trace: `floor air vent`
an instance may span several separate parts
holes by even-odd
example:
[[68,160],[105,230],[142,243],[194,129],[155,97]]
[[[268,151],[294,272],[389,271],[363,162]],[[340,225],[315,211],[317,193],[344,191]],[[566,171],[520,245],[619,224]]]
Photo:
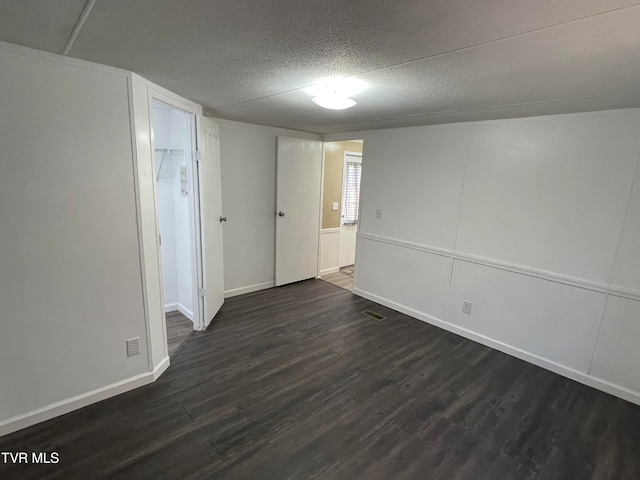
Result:
[[369,310],[366,310],[362,312],[363,314],[368,316],[378,321],[381,321],[385,319],[385,317],[374,312]]

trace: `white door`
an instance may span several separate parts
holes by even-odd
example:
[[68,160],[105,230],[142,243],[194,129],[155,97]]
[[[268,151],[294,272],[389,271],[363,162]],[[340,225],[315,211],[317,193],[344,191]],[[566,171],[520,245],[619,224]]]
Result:
[[202,266],[200,294],[202,301],[204,329],[208,326],[224,302],[223,236],[222,215],[221,176],[219,136],[219,129],[217,124],[206,117],[198,116],[198,137],[197,141],[200,158],[198,166],[200,208],[200,225]]
[[355,264],[355,259],[358,217],[359,217],[360,179],[360,170],[352,168],[348,168],[349,164],[361,166],[362,160],[361,154],[347,152],[344,156],[342,192],[342,210],[340,224],[339,259],[338,266],[341,268]]
[[277,186],[276,209],[276,257],[275,280],[276,286],[316,277],[318,272],[318,255],[320,212],[322,158],[322,142],[318,141],[284,136],[277,136]]

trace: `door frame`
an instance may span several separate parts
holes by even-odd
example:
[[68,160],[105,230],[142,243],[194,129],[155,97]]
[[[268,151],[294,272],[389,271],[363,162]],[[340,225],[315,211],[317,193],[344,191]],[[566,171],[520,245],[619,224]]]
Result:
[[[321,278],[321,264],[322,254],[321,250],[322,244],[322,224],[324,200],[325,167],[326,155],[326,150],[325,146],[327,143],[342,142],[351,142],[360,141],[363,145],[362,152],[351,151],[346,149],[343,153],[343,167],[341,197],[340,212],[342,212],[344,201],[344,178],[346,171],[346,155],[359,156],[361,164],[364,156],[364,139],[360,138],[353,139],[351,136],[346,139],[323,140],[321,180],[320,210],[319,227],[318,252],[318,268],[316,278]],[[359,212],[361,212],[362,198],[362,189],[359,200]],[[360,231],[360,221],[356,226],[356,237]],[[340,216],[340,224],[339,229],[342,229],[342,213]],[[354,257],[354,282],[355,280],[355,259]],[[361,179],[361,187],[362,185],[362,177]]]
[[[201,194],[200,163],[194,160],[194,153],[197,149],[197,113],[184,108],[180,101],[175,103],[174,99],[163,94],[149,89],[149,117],[152,126],[152,109],[154,103],[160,103],[170,108],[181,112],[188,116],[189,122],[189,134],[190,147],[186,152],[189,186],[191,190],[188,200],[189,216],[189,233],[191,244],[192,299],[193,311],[193,320],[194,330],[204,330],[204,310],[203,301],[199,293],[203,280],[201,222]],[[160,278],[162,305],[162,311],[165,317],[164,326],[166,331],[166,315],[164,297],[164,289],[162,271],[162,260],[160,239],[158,235],[158,260],[160,267]],[[157,189],[155,192],[156,220],[159,232],[158,204]],[[152,154],[153,171],[156,171],[155,155]],[[154,138],[152,133],[151,138],[151,148],[154,153]]]
[[157,100],[171,107],[196,116],[203,114],[201,106],[148,81],[136,74],[131,74],[127,79],[129,91],[129,120],[131,129],[135,201],[136,205],[135,216],[137,220],[142,298],[146,337],[141,343],[141,350],[147,352],[149,369],[154,381],[169,367],[168,344],[164,307],[159,236],[155,166],[151,121],[152,100]]

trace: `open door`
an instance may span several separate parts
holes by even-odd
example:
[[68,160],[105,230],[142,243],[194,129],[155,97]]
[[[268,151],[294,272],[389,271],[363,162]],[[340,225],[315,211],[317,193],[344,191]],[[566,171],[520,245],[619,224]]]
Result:
[[276,210],[276,257],[275,280],[276,286],[316,277],[318,272],[318,253],[321,191],[322,151],[322,141],[282,136],[277,137],[277,187]]
[[208,326],[224,302],[223,234],[222,219],[221,173],[220,160],[219,129],[217,124],[208,118],[197,115],[197,141],[199,156],[198,164],[201,250],[202,260],[201,284],[199,290],[203,312],[203,330]]

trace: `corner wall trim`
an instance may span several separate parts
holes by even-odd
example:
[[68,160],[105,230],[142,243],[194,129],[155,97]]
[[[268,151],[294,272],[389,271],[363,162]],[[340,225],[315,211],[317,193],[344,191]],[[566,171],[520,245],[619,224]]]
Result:
[[152,373],[154,382],[167,370],[170,365],[170,358],[171,357],[167,356],[162,360],[161,360],[157,366],[154,369]]
[[176,304],[176,309],[190,320],[193,322],[193,312],[185,307],[181,304],[177,303],[179,304]]
[[169,366],[169,357],[164,358],[152,372],[148,372],[81,394],[24,414],[10,418],[4,421],[0,422],[0,436],[5,435],[56,417],[129,391],[154,382]]
[[266,289],[275,287],[275,280],[266,282],[233,289],[225,290],[224,295],[225,298],[228,298],[241,295],[258,291]]
[[165,313],[173,312],[174,311],[178,311],[178,304],[176,303],[172,303],[164,305]]
[[353,293],[357,295],[407,315],[419,320],[494,349],[538,366],[580,383],[605,392],[640,406],[640,392],[633,391],[582,372],[501,342],[426,314],[361,289],[354,288]]

